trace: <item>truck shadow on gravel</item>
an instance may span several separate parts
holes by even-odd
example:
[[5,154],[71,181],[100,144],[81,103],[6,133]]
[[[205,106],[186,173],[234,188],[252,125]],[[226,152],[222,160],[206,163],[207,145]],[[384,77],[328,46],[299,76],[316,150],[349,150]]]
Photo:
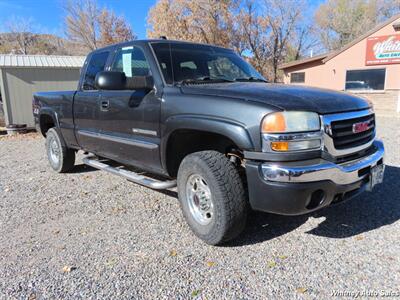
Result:
[[73,169],[69,171],[69,173],[74,174],[81,173],[85,173],[90,172],[99,171],[99,170],[85,164],[78,164],[80,165],[75,165]]
[[376,187],[372,193],[366,192],[357,197],[343,203],[333,206],[328,207],[319,211],[307,215],[290,217],[257,212],[251,212],[249,219],[248,224],[244,232],[240,237],[225,246],[240,246],[259,243],[273,239],[290,232],[294,230],[306,222],[310,217],[321,218],[322,222],[316,227],[304,233],[320,236],[339,239],[350,237],[379,228],[386,225],[390,225],[400,219],[400,187],[399,183],[400,173],[400,168],[393,166],[386,166],[384,182]]
[[[284,216],[252,211],[250,212],[247,225],[243,233],[236,239],[224,245],[228,247],[241,246],[260,243],[279,237],[292,231],[304,224],[311,217],[324,219],[318,226],[305,233],[320,236],[339,239],[353,236],[376,229],[382,226],[388,225],[393,223],[400,219],[400,187],[399,183],[400,173],[400,168],[395,166],[386,166],[385,173],[385,178],[383,183],[375,187],[373,193],[366,192],[357,197],[343,203],[333,206],[328,207],[319,211],[305,215],[297,216]],[[83,164],[81,165],[76,165],[71,173],[82,173],[95,171],[99,170]],[[178,199],[177,191],[172,190],[160,190],[156,192]]]

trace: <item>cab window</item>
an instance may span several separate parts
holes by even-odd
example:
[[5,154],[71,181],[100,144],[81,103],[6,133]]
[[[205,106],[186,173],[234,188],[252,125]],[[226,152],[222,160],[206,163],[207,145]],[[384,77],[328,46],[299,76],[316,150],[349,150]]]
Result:
[[207,63],[209,71],[211,77],[217,77],[238,78],[242,78],[247,77],[247,74],[241,70],[238,66],[229,59],[227,57],[217,56],[216,55],[215,59],[207,61]]
[[95,83],[95,78],[98,72],[103,71],[105,67],[109,53],[110,52],[99,52],[101,53],[96,53],[91,56],[90,60],[86,69],[86,71],[82,88],[84,89],[82,90],[96,90]]
[[114,61],[111,68],[112,71],[125,72],[126,77],[141,76],[147,76],[151,75],[149,66],[143,51],[137,47],[131,46],[129,47],[125,47],[119,50],[115,57]]

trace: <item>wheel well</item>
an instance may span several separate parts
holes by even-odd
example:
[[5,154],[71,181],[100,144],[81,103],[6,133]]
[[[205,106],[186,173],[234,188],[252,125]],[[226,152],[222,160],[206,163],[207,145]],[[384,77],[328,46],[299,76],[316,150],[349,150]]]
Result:
[[172,133],[167,142],[166,157],[166,161],[168,174],[172,177],[176,177],[180,164],[184,157],[191,153],[207,150],[214,150],[224,154],[240,152],[238,147],[231,139],[219,134],[195,130],[185,130],[181,129]]
[[39,121],[40,129],[40,130],[43,136],[45,137],[48,130],[56,125],[53,119],[50,115],[44,114],[43,113],[40,117],[40,123]]

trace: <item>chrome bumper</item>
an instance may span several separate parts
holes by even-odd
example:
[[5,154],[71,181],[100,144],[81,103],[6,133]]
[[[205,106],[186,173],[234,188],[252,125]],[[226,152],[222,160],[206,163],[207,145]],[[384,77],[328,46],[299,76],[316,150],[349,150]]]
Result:
[[368,169],[377,165],[383,163],[384,149],[383,142],[375,140],[374,144],[377,149],[375,153],[357,160],[352,161],[341,164],[336,164],[322,159],[303,162],[289,162],[284,164],[270,163],[262,163],[261,168],[262,174],[265,180],[274,182],[297,183],[311,182],[329,180],[337,184],[344,185],[353,183],[361,180],[370,174]]

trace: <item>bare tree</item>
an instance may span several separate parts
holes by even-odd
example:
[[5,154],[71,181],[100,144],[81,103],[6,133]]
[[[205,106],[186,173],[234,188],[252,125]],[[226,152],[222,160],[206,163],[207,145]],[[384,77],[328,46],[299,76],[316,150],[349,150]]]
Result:
[[330,0],[320,5],[315,14],[315,23],[317,24],[319,37],[320,40],[327,50],[335,50],[340,48],[374,27],[380,22],[392,16],[400,11],[400,0]]
[[400,13],[400,0],[376,0],[378,19],[379,22],[389,18],[395,15]]
[[[301,27],[302,18],[302,14],[305,8],[305,4],[301,1],[296,2],[292,1],[266,0],[265,3],[265,14],[269,28],[271,60],[272,78],[272,82],[277,82],[280,78],[278,67],[281,63],[285,61],[285,58],[288,54],[288,49],[293,46],[298,49],[296,55],[298,58],[302,50],[304,40],[306,32],[307,32],[305,27]],[[302,28],[299,36],[295,36],[299,26]],[[297,38],[297,45],[294,45],[295,37]]]
[[258,71],[268,77],[269,61],[271,54],[269,44],[269,40],[266,34],[268,26],[266,19],[261,14],[262,10],[259,4],[255,1],[251,0],[247,0],[242,6],[237,16],[236,21],[239,27],[238,34],[235,39],[240,45],[241,49],[241,54],[248,53],[249,55],[248,59]]
[[314,25],[301,24],[300,26],[297,26],[293,35],[291,42],[288,46],[285,62],[301,59],[303,57],[307,55],[306,52],[313,50],[317,52],[323,51],[316,34]]
[[99,45],[99,42],[97,34],[98,32],[98,20],[100,12],[95,1],[91,0],[79,0],[75,1],[69,0],[64,8],[67,14],[65,19],[66,31],[67,36],[70,40],[81,43],[87,47],[91,50],[97,49]]
[[88,49],[93,50],[106,45],[118,42],[130,40],[134,39],[135,37],[130,26],[123,17],[116,16],[114,12],[104,8],[100,9],[96,1],[94,0],[70,0],[65,6],[66,15],[65,19],[66,33],[69,39],[75,42],[77,42],[87,47]]
[[20,54],[30,54],[31,49],[35,42],[35,35],[32,31],[33,25],[33,20],[30,18],[13,17],[6,23],[6,27],[10,34],[9,37],[11,40],[15,40],[17,42],[18,48],[16,52]]
[[280,81],[282,75],[277,67],[281,64],[286,61],[300,58],[304,51],[310,48],[313,44],[309,38],[312,28],[304,22],[303,15],[305,8],[305,4],[301,1],[296,2],[292,1],[266,0],[262,1],[250,0],[246,0],[242,5],[237,18],[241,34],[238,38],[242,40],[244,45],[248,47],[245,52],[250,52],[250,60],[257,70],[272,81],[275,82]]

